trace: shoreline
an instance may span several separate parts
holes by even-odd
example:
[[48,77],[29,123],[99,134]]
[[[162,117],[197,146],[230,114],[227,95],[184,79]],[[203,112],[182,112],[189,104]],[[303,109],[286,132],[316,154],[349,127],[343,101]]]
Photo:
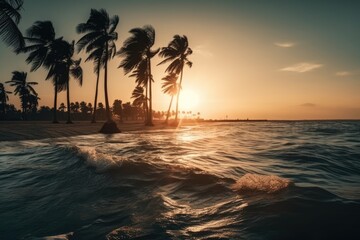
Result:
[[[51,138],[70,137],[80,135],[103,134],[99,132],[104,122],[91,123],[88,121],[77,121],[72,124],[66,124],[64,121],[58,124],[54,124],[48,121],[0,121],[0,141],[10,141],[33,140],[37,140]],[[360,121],[355,119],[339,120],[264,120],[260,119],[238,120],[231,119],[227,120],[192,120],[188,119],[181,121],[180,126],[190,126],[217,123],[232,123],[237,122],[241,123],[262,122],[300,122],[323,121]],[[165,125],[163,120],[154,120],[154,126],[145,126],[143,121],[127,121],[123,123],[116,122],[118,127],[121,131],[123,133],[134,131],[147,131],[151,130],[174,129],[174,131],[177,127],[171,124]]]
[[[56,124],[46,121],[0,121],[0,141],[10,141],[33,140],[37,140],[51,138],[70,137],[80,135],[103,134],[99,132],[104,122],[104,121],[93,123],[88,122],[90,121],[77,121],[72,124],[67,124],[63,122]],[[176,127],[170,124],[165,126],[164,120],[154,120],[154,126],[145,126],[142,121],[131,121],[123,123],[116,122],[119,129],[123,133],[134,131],[142,131],[168,129],[176,129]],[[200,124],[200,122],[194,121],[187,121],[180,124],[180,126],[186,126]]]

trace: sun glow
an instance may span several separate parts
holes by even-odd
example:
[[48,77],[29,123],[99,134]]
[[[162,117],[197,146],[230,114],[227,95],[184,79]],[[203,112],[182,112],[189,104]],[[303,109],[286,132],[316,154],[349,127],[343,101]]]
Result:
[[199,104],[199,95],[194,92],[195,91],[187,90],[183,90],[180,94],[180,101],[179,106],[181,111],[193,111]]

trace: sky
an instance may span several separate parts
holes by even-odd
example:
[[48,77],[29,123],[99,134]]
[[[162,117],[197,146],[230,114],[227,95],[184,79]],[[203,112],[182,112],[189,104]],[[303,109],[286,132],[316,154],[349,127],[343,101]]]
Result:
[[[180,110],[199,112],[204,119],[360,119],[360,13],[360,1],[290,1],[226,0],[222,1],[202,0],[192,1],[188,0],[178,1],[165,0],[143,1],[89,0],[63,1],[24,0],[19,27],[24,33],[35,21],[51,20],[53,23],[57,37],[63,36],[67,41],[79,40],[80,36],[76,32],[76,26],[88,19],[91,8],[107,10],[110,16],[117,14],[120,20],[117,30],[119,38],[116,44],[119,50],[129,34],[130,29],[150,24],[156,29],[156,36],[154,49],[167,46],[175,34],[186,35],[193,53],[189,58],[193,63],[193,67],[184,69],[183,90],[180,100]],[[16,55],[10,48],[0,41],[0,82],[11,80],[11,72],[15,70],[28,72],[28,81],[38,81],[36,89],[41,99],[39,104],[53,106],[53,88],[50,81],[45,81],[46,73],[43,69],[30,73],[30,66],[25,63],[26,54]],[[124,76],[123,70],[118,67],[122,59],[116,56],[109,64],[109,90],[110,105],[116,98],[126,102],[131,101],[131,93],[136,85],[134,79]],[[71,101],[84,101],[94,103],[96,76],[93,72],[93,62],[83,62],[84,82],[81,88],[75,81],[70,84],[70,93]],[[153,89],[153,109],[166,111],[171,97],[161,92],[161,80],[165,75],[166,65],[156,66],[162,59],[156,56],[152,60],[152,70],[155,82]],[[101,80],[99,91],[99,101],[104,103],[103,83]],[[19,97],[10,95],[10,102],[19,107]],[[61,92],[57,101],[66,103],[66,92]],[[86,54],[80,53],[76,56],[85,60]],[[11,87],[7,85],[7,90],[12,91]]]

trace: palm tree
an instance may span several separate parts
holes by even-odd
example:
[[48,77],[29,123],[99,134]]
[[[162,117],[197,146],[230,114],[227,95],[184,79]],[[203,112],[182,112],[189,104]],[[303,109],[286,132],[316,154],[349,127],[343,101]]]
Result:
[[97,37],[98,33],[103,27],[95,18],[96,13],[91,12],[89,20],[85,23],[81,23],[76,27],[77,33],[86,33],[77,43],[78,48],[78,52],[80,52],[86,48],[86,52],[90,55],[86,58],[85,62],[92,60],[94,61],[94,71],[97,77],[96,82],[95,94],[94,103],[94,109],[92,118],[91,123],[96,123],[96,111],[97,105],[98,89],[100,74],[101,67],[104,67],[105,63],[104,58],[104,49],[95,45],[91,48],[86,47],[93,42],[95,37]]
[[57,61],[51,66],[49,71],[48,78],[56,79],[58,86],[59,90],[67,90],[67,107],[68,109],[67,114],[68,118],[66,123],[72,123],[71,119],[70,108],[70,88],[69,81],[71,76],[76,80],[78,80],[79,84],[82,85],[82,69],[80,66],[81,60],[73,60],[74,50],[74,40],[71,44],[63,40],[58,40],[54,46],[55,47],[54,51],[57,55]]
[[7,91],[6,90],[3,83],[0,83],[0,99],[1,107],[1,111],[5,116],[6,112],[6,108],[7,102],[9,99],[8,94],[11,94],[11,92]]
[[[61,61],[59,60],[63,56],[59,56],[57,50],[63,43],[62,38],[55,38],[55,32],[52,23],[49,21],[37,21],[27,30],[25,39],[29,45],[19,50],[19,52],[28,53],[29,54],[26,60],[27,63],[32,63],[31,71],[35,71],[42,66],[46,69],[49,69],[49,73],[45,80],[50,79],[52,75],[50,72],[56,62]],[[53,123],[58,123],[57,118],[57,93],[62,90],[58,85],[58,79],[53,76],[54,94]]]
[[171,105],[172,107],[173,97],[177,94],[178,90],[178,86],[177,82],[178,76],[175,74],[177,73],[170,73],[170,74],[163,78],[162,80],[164,81],[162,85],[163,92],[167,94],[171,95],[171,99],[167,113],[165,123],[168,123],[168,118],[169,120]]
[[25,43],[22,34],[17,26],[21,18],[21,14],[20,16],[19,11],[21,9],[23,2],[22,0],[0,0],[0,36],[5,43],[10,46],[14,47],[16,50],[23,47]]
[[36,96],[38,95],[32,86],[32,85],[36,85],[39,83],[35,82],[27,82],[26,77],[27,79],[27,72],[13,71],[12,73],[13,75],[11,80],[6,82],[6,83],[10,83],[10,86],[15,86],[14,95],[18,95],[19,94],[21,102],[22,109],[23,119],[26,119],[26,114],[27,110],[29,107],[29,103],[30,95],[32,94]]
[[65,104],[63,103],[61,103],[58,109],[60,112],[64,112],[66,108]]
[[[90,16],[86,23],[82,23],[77,26],[77,33],[85,34],[77,43],[80,52],[84,48],[89,55],[86,61],[90,60],[94,60],[96,68],[95,72],[99,75],[101,65],[104,69],[104,83],[105,101],[107,121],[99,132],[106,133],[111,133],[120,132],[116,125],[116,123],[112,120],[110,110],[107,87],[107,73],[108,61],[115,56],[116,50],[115,42],[119,36],[115,30],[119,22],[119,17],[116,15],[110,18],[106,10],[102,9],[99,10],[91,9]],[[94,107],[96,107],[97,95],[97,90],[99,78],[97,78],[97,82]],[[94,110],[95,115],[96,110]]]
[[[141,105],[144,111],[145,117],[145,125],[147,122],[149,111],[148,100],[149,100],[148,96],[147,85],[148,81],[147,70],[147,61],[141,61],[141,62],[138,67],[134,70],[130,76],[131,77],[135,77],[135,82],[138,86],[133,90],[133,94],[138,95],[138,96],[133,98],[137,98],[143,96],[142,100],[145,100],[140,104],[139,100],[138,99],[136,104]],[[146,91],[145,92],[145,96],[144,93],[144,86]],[[135,102],[136,99],[133,101]]]
[[34,113],[36,113],[38,105],[39,105],[38,100],[40,100],[40,99],[36,93],[36,95],[31,93],[30,93],[28,97],[28,109]]
[[151,72],[151,59],[158,53],[160,49],[155,50],[151,50],[151,49],[155,42],[155,30],[152,26],[148,25],[141,28],[134,28],[129,31],[132,35],[125,41],[123,46],[118,53],[119,55],[124,57],[119,67],[123,67],[125,74],[133,71],[133,74],[130,76],[136,76],[136,80],[138,84],[140,83],[145,86],[146,94],[146,99],[149,99],[149,109],[147,109],[147,118],[146,125],[151,126],[153,125],[152,120],[152,86],[153,78]]
[[158,65],[166,63],[171,61],[171,62],[165,71],[171,73],[180,74],[180,81],[177,96],[176,109],[175,122],[177,122],[178,116],[178,109],[180,92],[182,84],[183,73],[183,69],[185,64],[192,68],[192,62],[188,60],[188,56],[192,54],[192,50],[188,45],[188,40],[186,36],[175,35],[172,40],[167,47],[162,48],[159,54],[160,56],[166,58],[162,61]]
[[143,111],[145,114],[146,110],[147,106],[146,107],[147,100],[145,95],[144,94],[144,88],[140,86],[138,86],[133,90],[132,95],[131,99],[132,98],[134,98],[133,103],[134,106],[140,107]]

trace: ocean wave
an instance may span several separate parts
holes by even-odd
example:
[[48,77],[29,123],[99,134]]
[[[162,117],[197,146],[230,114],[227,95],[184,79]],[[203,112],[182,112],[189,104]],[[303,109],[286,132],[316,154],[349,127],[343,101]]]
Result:
[[139,158],[129,159],[112,154],[108,154],[98,151],[95,147],[73,146],[68,148],[76,152],[76,155],[85,161],[87,165],[95,168],[97,172],[102,173],[110,171],[119,171],[123,174],[139,175],[139,177],[145,180],[156,181],[160,181],[165,185],[170,183],[179,182],[176,190],[183,190],[196,188],[211,185],[209,190],[213,188],[217,190],[224,190],[224,186],[241,193],[263,192],[268,193],[275,193],[294,184],[291,180],[274,175],[266,175],[247,173],[237,180],[230,178],[225,178],[193,166],[188,166],[178,163],[163,161],[163,159],[147,157],[149,159]]
[[60,235],[49,236],[37,238],[30,238],[30,240],[70,240],[74,239],[73,236],[74,238],[73,232],[69,232],[71,233],[60,234]]
[[76,152],[77,156],[85,160],[87,165],[93,167],[99,172],[103,172],[112,169],[120,167],[122,164],[124,159],[118,156],[107,154],[97,151],[95,147],[79,146],[70,146],[69,149]]
[[289,187],[289,186],[293,185],[293,182],[288,179],[279,177],[280,176],[272,175],[267,175],[253,174],[247,173],[239,179],[236,183],[232,185],[232,189],[233,189],[238,192],[244,193],[251,192],[259,192],[274,193]]

